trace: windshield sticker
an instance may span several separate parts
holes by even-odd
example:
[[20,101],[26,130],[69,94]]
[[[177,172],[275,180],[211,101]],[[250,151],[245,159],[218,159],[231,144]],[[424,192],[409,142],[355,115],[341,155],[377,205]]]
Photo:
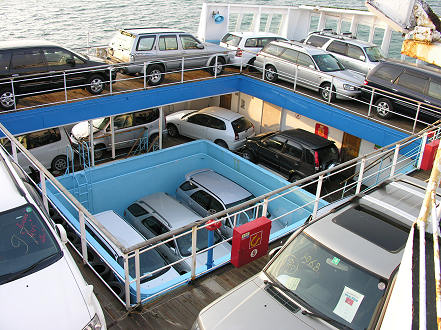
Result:
[[277,278],[278,281],[286,287],[291,290],[296,290],[300,281],[300,278],[290,277],[292,276],[286,275],[279,275]]
[[333,312],[348,322],[351,323],[364,297],[362,294],[345,286],[340,298]]

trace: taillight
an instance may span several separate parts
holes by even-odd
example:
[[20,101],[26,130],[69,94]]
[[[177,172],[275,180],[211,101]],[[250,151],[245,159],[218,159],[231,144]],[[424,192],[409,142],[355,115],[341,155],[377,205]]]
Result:
[[243,52],[239,47],[236,51],[236,55],[234,56],[238,57],[242,57]]
[[315,170],[318,171],[320,170],[319,157],[318,153],[319,152],[315,151],[314,156],[315,166]]
[[235,140],[239,140],[239,136],[238,133],[235,133]]
[[366,85],[368,85],[368,81],[366,80],[364,80],[363,84]]

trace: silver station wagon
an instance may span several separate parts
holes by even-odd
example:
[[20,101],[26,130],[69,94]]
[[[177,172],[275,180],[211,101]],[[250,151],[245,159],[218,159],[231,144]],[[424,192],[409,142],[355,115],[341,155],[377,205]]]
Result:
[[266,46],[259,52],[255,61],[255,67],[260,71],[265,71],[264,78],[272,83],[279,79],[291,82],[296,81],[297,85],[319,92],[323,100],[328,101],[330,97],[329,93],[332,87],[331,101],[335,99],[346,99],[355,98],[359,96],[361,92],[360,88],[364,82],[364,76],[356,72],[347,69],[340,63],[338,59],[331,54],[321,49],[307,45],[294,42],[284,41],[272,42]]
[[[128,222],[140,232],[147,239],[166,233],[192,223],[201,219],[201,217],[169,195],[163,192],[158,192],[145,196],[132,204],[124,211],[124,215]],[[192,250],[192,243],[191,232],[189,234],[176,238],[160,247],[160,251],[172,262],[191,256]],[[231,248],[230,244],[225,242],[216,246],[213,250],[213,257],[215,260],[219,258],[230,258]],[[208,248],[208,229],[199,229],[197,233],[197,252]],[[207,261],[207,251],[196,255],[196,267],[202,267],[206,265]],[[186,258],[182,263],[178,264],[179,271],[187,272],[191,270],[191,258]],[[215,230],[213,244],[221,243],[222,237],[218,231]]]
[[146,63],[146,74],[149,75],[148,82],[151,85],[157,85],[161,83],[164,78],[164,73],[169,71],[180,70],[184,65],[184,69],[205,67],[213,75],[222,73],[225,64],[229,62],[229,52],[224,48],[214,44],[208,43],[202,43],[191,34],[178,30],[167,28],[136,28],[132,29],[123,29],[118,31],[111,40],[109,47],[106,51],[109,58],[118,62],[129,63],[134,65],[121,66],[121,70],[125,73],[129,74],[144,73],[144,63]]

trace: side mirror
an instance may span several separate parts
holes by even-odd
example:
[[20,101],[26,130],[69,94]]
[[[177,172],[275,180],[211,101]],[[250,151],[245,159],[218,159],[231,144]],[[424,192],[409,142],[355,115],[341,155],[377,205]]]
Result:
[[63,244],[66,244],[68,241],[67,234],[65,228],[60,224],[56,224],[55,227],[57,233],[61,240]]
[[272,258],[282,247],[283,246],[279,246],[273,249],[269,252],[269,257]]
[[75,65],[75,60],[71,58],[67,58],[69,59],[66,59],[66,63],[71,66],[74,67]]
[[204,45],[202,44],[198,44],[195,46],[199,49],[204,49]]

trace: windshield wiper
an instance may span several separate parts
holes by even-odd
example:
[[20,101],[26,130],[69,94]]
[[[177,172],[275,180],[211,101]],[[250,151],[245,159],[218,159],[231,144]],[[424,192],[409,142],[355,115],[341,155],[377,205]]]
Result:
[[36,268],[43,263],[56,255],[57,255],[61,252],[56,252],[54,253],[49,255],[41,259],[30,266],[24,269],[14,273],[11,273],[2,275],[2,277],[7,277],[7,280],[2,284],[7,283],[13,281],[32,271],[32,270]]
[[340,329],[351,329],[351,328],[339,322],[338,321],[323,314],[315,312],[310,312],[306,310],[302,310],[301,314],[306,315],[313,317],[319,318],[339,328]]
[[309,308],[310,306],[306,301],[294,292],[286,287],[275,282],[268,280],[264,280],[264,283],[280,289],[281,290],[287,293],[291,296],[296,300],[297,304],[300,302],[301,304],[305,305]]

